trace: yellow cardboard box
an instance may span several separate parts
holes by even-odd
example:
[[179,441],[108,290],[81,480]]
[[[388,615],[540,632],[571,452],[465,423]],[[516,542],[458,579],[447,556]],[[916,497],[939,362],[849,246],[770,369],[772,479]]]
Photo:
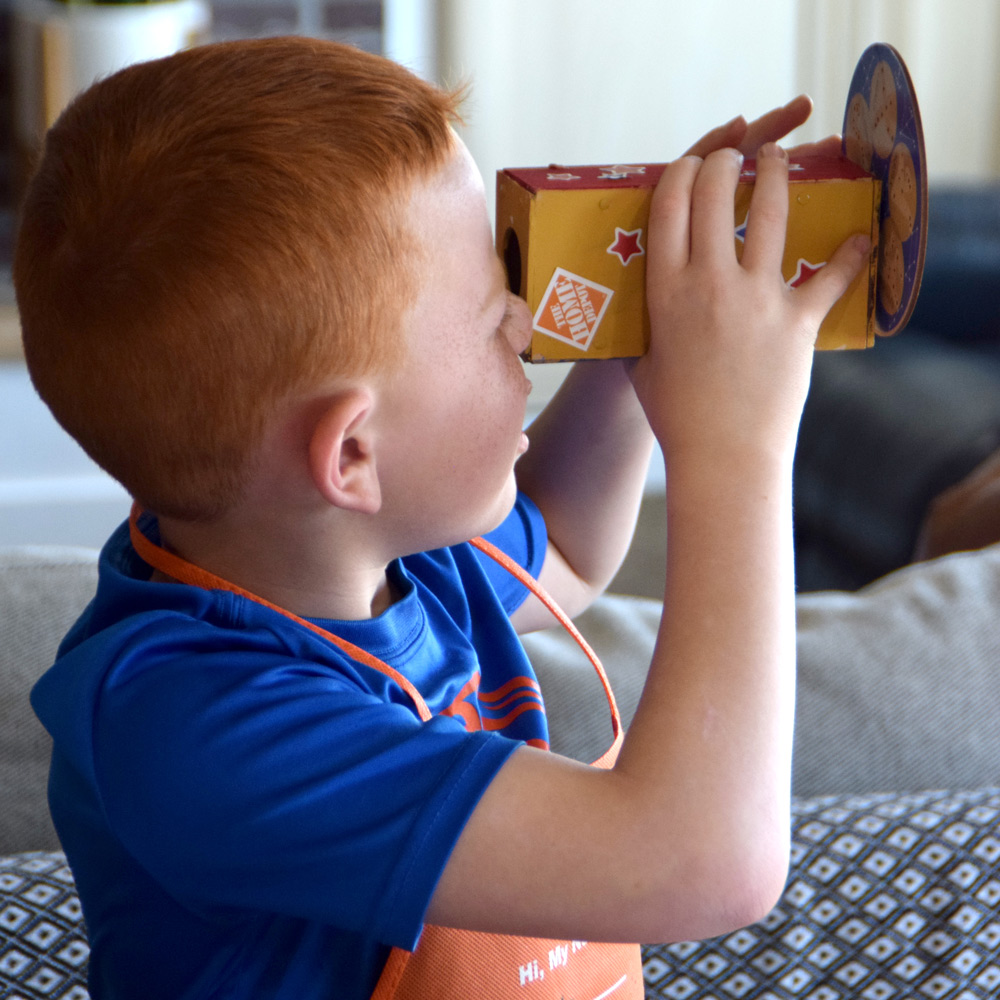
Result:
[[[510,288],[526,300],[534,317],[534,336],[525,357],[534,362],[639,356],[647,350],[650,327],[645,302],[645,250],[650,198],[665,164],[507,169],[497,172],[496,243],[506,268]],[[816,345],[820,349],[866,348],[874,344],[881,182],[844,157],[809,157],[790,163],[789,215],[783,271],[787,283],[798,284],[824,265],[843,240],[857,232],[869,232],[873,243],[869,268],[861,273],[824,322]],[[746,223],[755,173],[755,162],[745,162],[735,200],[734,235],[739,253]]]

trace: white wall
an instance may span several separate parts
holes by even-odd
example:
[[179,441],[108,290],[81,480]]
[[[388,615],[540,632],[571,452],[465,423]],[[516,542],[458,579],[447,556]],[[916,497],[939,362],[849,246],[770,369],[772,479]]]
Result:
[[57,424],[32,387],[22,362],[0,362],[0,546],[23,544],[59,544],[100,547],[116,525],[128,515],[130,503],[124,490],[100,470]]
[[926,142],[929,179],[933,182],[970,182],[1000,178],[1000,4],[992,0],[805,0],[799,6],[797,80],[817,101],[816,120],[830,131],[841,130],[843,97],[849,85],[854,63],[845,54],[860,53],[869,44],[877,41],[892,44],[901,52],[913,80],[920,106]]
[[423,60],[444,83],[468,78],[472,84],[465,137],[489,184],[496,169],[502,166],[669,159],[709,128],[739,113],[756,115],[804,90],[816,100],[814,119],[796,138],[812,139],[841,130],[850,77],[863,49],[876,40],[896,45],[912,74],[922,110],[931,182],[1000,178],[1000,4],[993,0],[581,0],[435,0],[419,0],[436,22],[435,51],[421,50]]
[[757,114],[794,95],[795,0],[771,0],[767,3],[700,0],[683,4],[646,0],[439,0],[438,77],[446,82],[469,79],[472,84],[464,136],[489,184],[496,170],[504,166],[665,160],[677,155],[712,126],[740,113]]

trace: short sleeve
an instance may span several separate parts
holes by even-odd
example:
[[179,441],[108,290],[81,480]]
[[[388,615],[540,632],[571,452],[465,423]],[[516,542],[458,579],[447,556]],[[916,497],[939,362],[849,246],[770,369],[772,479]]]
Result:
[[428,901],[455,842],[480,797],[518,742],[467,731],[453,718],[437,717],[423,725],[406,706],[385,703],[320,666],[266,655],[235,658],[229,649],[192,663],[171,660],[107,693],[97,725],[98,772],[103,804],[125,845],[173,896],[209,918],[233,907],[306,919],[366,934],[387,943],[412,948]]

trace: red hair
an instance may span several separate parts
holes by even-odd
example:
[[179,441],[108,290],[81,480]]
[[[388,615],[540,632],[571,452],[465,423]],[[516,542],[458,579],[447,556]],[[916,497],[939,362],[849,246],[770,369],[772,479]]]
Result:
[[79,96],[49,131],[41,163],[25,198],[15,254],[14,277],[28,367],[35,386],[62,425],[100,465],[152,511],[188,519],[212,518],[238,502],[265,432],[279,404],[335,375],[355,375],[399,362],[399,320],[415,292],[414,241],[401,220],[411,185],[439,168],[451,154],[458,96],[440,91],[386,60],[337,43],[287,37],[209,45],[122,70]]

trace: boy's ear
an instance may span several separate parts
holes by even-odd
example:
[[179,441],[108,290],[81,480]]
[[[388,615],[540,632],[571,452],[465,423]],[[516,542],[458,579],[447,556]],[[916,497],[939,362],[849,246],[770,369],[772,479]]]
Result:
[[371,418],[374,398],[364,389],[350,389],[332,397],[314,425],[309,445],[309,471],[314,484],[322,496],[333,506],[362,513],[375,513],[381,508],[381,495],[375,459],[375,436]]

